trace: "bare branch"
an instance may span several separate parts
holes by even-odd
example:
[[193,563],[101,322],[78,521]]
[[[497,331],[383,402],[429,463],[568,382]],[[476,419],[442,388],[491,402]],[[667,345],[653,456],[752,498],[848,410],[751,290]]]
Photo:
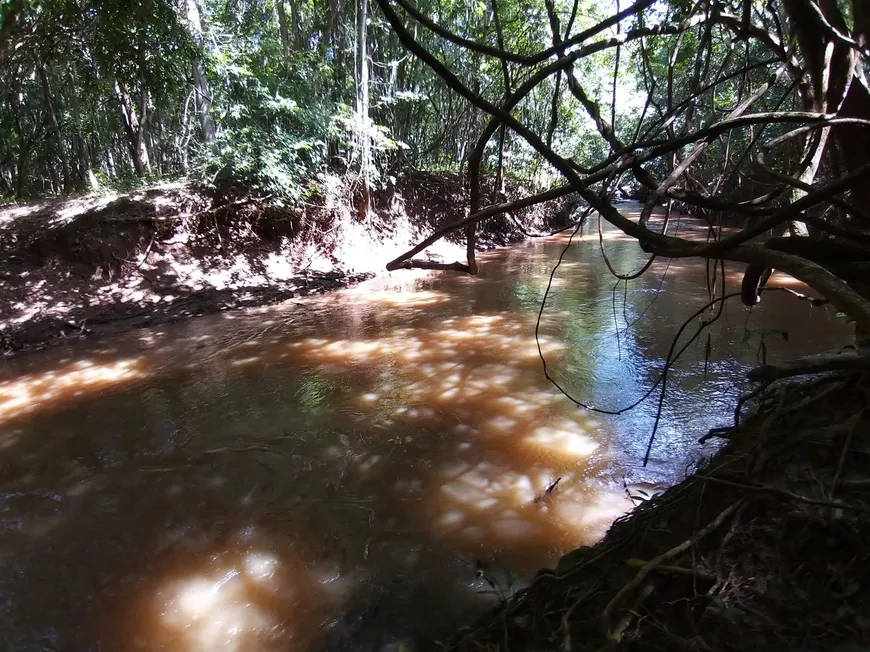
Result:
[[870,369],[870,354],[842,353],[844,354],[814,356],[800,359],[776,365],[766,365],[753,369],[747,374],[747,378],[752,381],[768,384],[776,380],[802,375],[807,375],[835,371],[864,370]]
[[[533,55],[523,55],[510,52],[465,38],[453,33],[434,22],[415,8],[406,0],[393,0],[405,11],[428,29],[456,45],[478,53],[527,66],[535,65],[544,61],[560,52],[559,48],[553,47]],[[639,0],[625,10],[605,19],[594,26],[572,37],[565,42],[565,47],[570,47],[581,43],[623,20],[640,12],[652,5],[655,0]]]
[[388,263],[385,268],[390,271],[402,268],[403,263],[444,237],[471,225],[491,217],[555,199],[568,194],[574,190],[569,186],[562,186],[529,197],[511,202],[493,205],[477,212],[462,220],[457,221],[439,229],[414,247]]

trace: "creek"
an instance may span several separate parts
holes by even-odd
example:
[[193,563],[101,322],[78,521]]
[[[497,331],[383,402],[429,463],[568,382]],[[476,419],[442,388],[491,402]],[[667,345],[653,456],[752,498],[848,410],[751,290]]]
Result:
[[[427,649],[532,579],[538,567],[553,566],[564,552],[599,540],[613,520],[632,508],[623,482],[675,483],[718,443],[697,443],[709,428],[730,424],[737,395],[748,388],[744,373],[758,362],[762,340],[768,362],[839,348],[848,341],[848,329],[829,308],[818,308],[776,291],[750,312],[733,299],[712,328],[708,357],[706,334],[691,345],[671,371],[648,466],[642,463],[658,408],[658,390],[634,410],[611,416],[578,408],[545,378],[535,336],[536,319],[552,270],[570,237],[564,234],[482,254],[480,275],[395,273],[328,296],[210,317],[6,359],[0,376],[0,645],[5,650],[128,650],[219,651]],[[643,277],[617,287],[602,258],[594,218],[563,256],[542,316],[538,340],[550,374],[572,397],[613,412],[640,398],[659,377],[678,327],[708,300],[705,262],[657,260]],[[632,272],[647,259],[636,243],[605,226],[604,250],[617,271]],[[704,237],[702,224],[684,217],[675,228]],[[739,289],[740,268],[727,268],[728,291]],[[802,290],[792,279],[774,275],[772,283]],[[683,343],[709,313],[691,322]]]

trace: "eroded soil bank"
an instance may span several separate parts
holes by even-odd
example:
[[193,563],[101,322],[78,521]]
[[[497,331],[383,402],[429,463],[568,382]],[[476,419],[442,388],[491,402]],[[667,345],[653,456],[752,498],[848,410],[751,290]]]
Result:
[[748,403],[740,426],[711,433],[728,438],[726,449],[684,482],[615,523],[607,537],[594,547],[581,548],[563,557],[554,571],[541,571],[534,583],[473,628],[459,634],[451,647],[455,650],[716,650],[790,650],[856,652],[870,646],[870,517],[870,413],[870,356],[845,357],[852,370],[773,380],[785,370],[771,367],[756,375],[766,388]]
[[[461,176],[453,174],[406,171],[390,187],[372,196],[372,211],[360,216],[358,190],[341,178],[327,175],[313,183],[293,207],[279,208],[236,187],[205,191],[183,184],[168,184],[133,193],[3,206],[0,210],[0,352],[28,349],[62,341],[172,322],[223,310],[269,304],[343,287],[383,271],[385,263],[437,229],[467,215],[468,203]],[[485,225],[477,246],[481,250],[522,239],[523,235],[513,220],[502,218]],[[546,229],[566,218],[563,202],[552,202],[515,215],[530,229]],[[428,253],[446,263],[465,258],[457,235],[433,246]],[[512,184],[508,199],[527,194],[530,190]]]

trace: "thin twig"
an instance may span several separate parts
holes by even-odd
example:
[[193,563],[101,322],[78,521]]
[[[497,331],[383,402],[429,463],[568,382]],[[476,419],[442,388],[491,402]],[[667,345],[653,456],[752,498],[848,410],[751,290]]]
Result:
[[778,365],[766,365],[758,367],[750,371],[747,376],[751,381],[769,383],[776,380],[802,375],[807,375],[835,371],[859,370],[863,368],[870,368],[870,354],[862,354],[844,353],[842,354],[814,356],[795,360]]
[[637,611],[641,604],[652,594],[654,589],[652,585],[646,585],[639,593],[633,603],[631,609],[627,609],[613,631],[610,637],[606,642],[604,648],[612,647],[622,640],[623,635],[630,625],[633,618],[637,615]]
[[836,509],[842,509],[856,511],[864,513],[870,513],[870,508],[862,505],[856,505],[841,503],[833,501],[821,500],[814,499],[797,494],[784,489],[762,485],[752,485],[740,483],[704,475],[693,476],[700,480],[737,488],[746,491],[774,494],[800,502],[808,504]]
[[141,269],[141,268],[146,261],[153,245],[155,241],[157,233],[157,229],[155,228],[150,241],[146,249],[136,267],[137,270]]
[[847,455],[850,449],[853,438],[858,425],[861,421],[868,408],[866,406],[848,420],[848,431],[831,485],[829,492],[829,498],[833,499],[837,487],[841,477]]
[[709,524],[697,532],[693,536],[649,562],[638,572],[636,576],[617,593],[606,606],[601,617],[603,630],[609,640],[613,640],[610,628],[610,623],[612,614],[617,605],[630,593],[639,587],[650,573],[658,567],[677,557],[696,544],[704,537],[718,528],[728,517],[732,513],[743,504],[743,500],[739,500],[725,509]]

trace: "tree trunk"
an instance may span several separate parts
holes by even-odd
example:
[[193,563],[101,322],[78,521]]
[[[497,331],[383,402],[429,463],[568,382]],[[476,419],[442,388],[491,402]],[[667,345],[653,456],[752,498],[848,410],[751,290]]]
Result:
[[91,151],[87,139],[83,133],[77,93],[76,81],[73,75],[72,71],[68,71],[69,91],[70,106],[73,117],[78,145],[77,165],[79,172],[79,183],[86,182],[88,187],[91,191],[95,191],[99,190],[99,183],[93,171],[93,165]]
[[371,143],[369,132],[369,71],[367,51],[367,28],[368,0],[358,0],[357,9],[357,107],[357,139],[360,177],[362,182],[362,195],[360,204],[358,208],[358,214],[362,217],[368,214],[370,207],[370,190],[369,185],[372,174]]
[[113,154],[110,147],[106,149],[106,165],[107,175],[110,179],[115,180],[117,179],[117,171]]
[[[503,172],[503,162],[506,132],[506,125],[502,124],[499,131],[498,152],[497,166],[493,191],[493,202],[503,201],[506,197]],[[492,0],[492,5],[493,17],[496,29],[497,45],[500,50],[504,50],[505,46],[502,27],[498,12],[497,0]],[[501,63],[503,82],[503,103],[506,105],[511,94],[510,71],[506,60],[502,59]]]
[[[783,5],[796,32],[801,52],[805,61],[810,81],[803,89],[804,108],[814,112],[837,113],[841,117],[870,119],[870,90],[860,73],[861,63],[858,52],[850,46],[832,38],[820,17],[841,33],[849,33],[849,28],[837,3],[833,0],[783,0]],[[865,127],[851,125],[838,125],[824,131],[820,144],[832,161],[837,157],[834,147],[838,148],[846,169],[855,169],[870,161],[870,135]],[[852,0],[854,19],[854,34],[859,43],[866,43],[870,26],[870,10],[866,1]],[[853,202],[859,205],[870,205],[870,172],[855,183],[851,191]],[[800,179],[806,183],[812,183],[821,160],[821,151]]]
[[[291,40],[288,25],[285,0],[277,0],[276,5],[276,10],[278,18],[280,38],[282,46],[283,64],[286,68],[290,59],[291,51]],[[295,0],[290,1],[295,3]]]
[[19,135],[18,148],[14,170],[14,175],[15,195],[16,199],[20,199],[24,197],[27,189],[28,176],[28,159],[32,140],[24,138],[20,106],[20,89],[14,85],[8,94],[10,110],[14,119],[16,131]]
[[128,149],[136,175],[141,177],[150,172],[150,162],[144,139],[143,127],[145,120],[144,112],[147,105],[146,93],[143,89],[142,107],[143,116],[141,120],[137,114],[135,106],[126,88],[116,81],[115,88],[122,115]]
[[[833,130],[846,170],[854,170],[866,164],[870,155],[870,129],[863,126],[853,125],[837,125]],[[866,119],[870,119],[870,91],[865,80],[857,77],[853,81],[841,108],[840,116]],[[852,202],[856,205],[866,207],[870,206],[870,173],[865,173],[861,179],[851,188]]]
[[63,191],[65,195],[71,193],[73,189],[69,163],[61,130],[53,104],[48,78],[43,63],[37,62],[37,72],[41,82],[41,86],[49,117],[52,131],[55,138],[58,150],[58,155],[60,159],[62,172]]
[[17,166],[15,195],[17,200],[24,197],[27,189],[28,173],[28,161],[29,149],[22,143],[19,152]]
[[208,143],[214,141],[216,136],[216,129],[214,120],[211,111],[213,101],[211,95],[203,68],[201,60],[197,59],[194,64],[194,77],[195,83],[197,108],[200,118],[201,136],[204,142]]
[[303,22],[303,18],[300,11],[301,3],[297,0],[291,0],[290,6],[291,8],[291,19],[292,23],[290,27],[292,31],[292,49],[298,52],[303,50],[305,46],[305,36]]
[[208,143],[214,141],[216,134],[215,122],[211,111],[213,100],[209,88],[202,61],[202,52],[204,46],[202,24],[202,12],[198,0],[187,0],[187,8],[189,25],[191,36],[198,49],[198,53],[193,64],[194,86],[197,110],[199,115],[200,121],[201,136],[204,142]]
[[[327,0],[326,7],[325,47],[323,52],[324,60],[331,62],[332,71],[329,95],[330,102],[334,105],[347,102],[346,95],[346,87],[345,40],[340,28],[343,9],[343,0]],[[346,158],[341,157],[342,149],[341,144],[337,136],[328,137],[327,152],[328,162],[338,169],[345,164]]]

